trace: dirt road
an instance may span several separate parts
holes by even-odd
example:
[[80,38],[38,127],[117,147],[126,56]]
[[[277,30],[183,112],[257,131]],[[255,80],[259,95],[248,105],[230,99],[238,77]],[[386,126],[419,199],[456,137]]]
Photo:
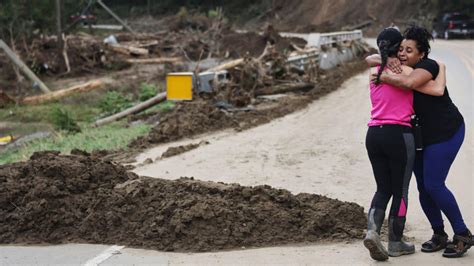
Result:
[[[184,176],[192,176],[197,179],[252,185],[264,184],[287,189],[294,193],[303,192],[321,194],[347,201],[352,201],[368,207],[375,185],[364,145],[366,126],[370,111],[367,84],[367,74],[363,73],[349,80],[337,91],[322,98],[303,110],[262,126],[242,132],[221,132],[217,134],[160,146],[139,156],[139,162],[149,158],[155,159],[169,147],[206,140],[211,143],[181,155],[162,160],[135,170],[136,174],[174,179]],[[109,257],[108,246],[94,245],[69,245],[46,247],[30,247],[6,246],[0,247],[0,264],[52,264],[57,263],[82,264],[102,256],[109,258],[100,265],[133,264],[190,264],[211,265],[312,264],[374,264],[360,242],[265,248],[224,252],[191,254],[171,253],[123,248],[121,254]],[[473,66],[472,41],[436,41],[433,47],[433,57],[445,61],[448,69],[448,87],[454,101],[466,118],[467,130],[466,140],[456,161],[452,168],[448,184],[456,196],[468,226],[474,229],[473,183],[472,179],[473,149],[472,102]],[[432,234],[417,200],[416,184],[412,179],[406,235],[412,238],[417,246],[417,254],[389,260],[391,264],[424,264],[449,264],[470,265],[474,263],[474,250],[459,260],[449,260],[442,258],[440,253],[426,254],[419,252],[420,244]]]
[[[367,86],[367,74],[361,74],[346,82],[341,89],[314,103],[303,111],[287,116],[272,123],[240,133],[219,134],[212,137],[203,137],[211,144],[185,154],[158,162],[136,170],[137,174],[144,175],[171,178],[190,176],[200,179],[248,185],[268,184],[278,188],[285,188],[295,193],[304,192],[321,194],[347,201],[352,201],[368,207],[375,186],[364,145],[364,140],[370,108]],[[448,87],[454,101],[464,114],[468,128],[465,143],[453,167],[448,183],[457,197],[468,226],[474,228],[473,197],[471,192],[473,187],[472,174],[473,129],[472,122],[472,99],[473,61],[471,46],[473,42],[459,41],[450,42],[436,41],[432,57],[444,61],[448,67]],[[365,263],[369,261],[366,253],[359,243],[351,244],[329,245],[324,248],[314,247],[306,257],[302,255],[300,263],[312,263],[314,259],[336,251],[344,253],[363,255],[330,257],[326,262],[348,263],[353,262]],[[407,235],[413,237],[417,247],[430,236],[429,226],[422,212],[417,199],[416,184],[414,178],[411,183],[410,204],[408,216]],[[440,259],[440,254],[429,255],[419,252],[415,256],[391,260],[398,263],[424,262],[449,263]],[[164,145],[141,155],[140,160],[158,157],[164,150]],[[294,258],[294,253],[283,247],[281,256]],[[463,263],[474,262],[473,254],[455,262]],[[260,251],[250,251],[254,255]],[[228,257],[222,252],[222,258]],[[279,262],[272,259],[267,262]]]

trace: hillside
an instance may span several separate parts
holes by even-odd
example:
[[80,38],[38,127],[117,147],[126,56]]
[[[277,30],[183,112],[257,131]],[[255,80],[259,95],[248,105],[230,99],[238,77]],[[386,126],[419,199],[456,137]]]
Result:
[[400,0],[396,1],[388,0],[355,0],[351,1],[345,0],[297,0],[293,1],[275,0],[272,5],[259,16],[249,20],[245,25],[250,28],[256,24],[267,23],[271,23],[278,29],[282,31],[295,31],[299,32],[322,31],[337,31],[343,29],[348,29],[355,27],[359,24],[370,21],[371,25],[367,29],[369,34],[377,31],[391,24],[392,22],[402,27],[410,23],[415,22],[430,27],[429,23],[437,12],[435,6],[430,1],[408,0]]

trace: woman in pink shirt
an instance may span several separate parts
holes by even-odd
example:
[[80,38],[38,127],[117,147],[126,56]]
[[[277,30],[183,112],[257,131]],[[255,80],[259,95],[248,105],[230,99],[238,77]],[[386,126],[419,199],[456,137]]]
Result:
[[[371,69],[371,75],[377,73],[377,78],[370,83],[370,94],[372,106],[371,117],[366,138],[366,147],[373,170],[377,188],[371,204],[368,216],[368,230],[363,244],[369,251],[372,258],[376,260],[387,260],[389,256],[399,256],[415,253],[414,244],[402,241],[403,234],[406,218],[408,189],[415,156],[415,143],[411,123],[411,117],[413,113],[413,91],[401,89],[388,84],[380,83],[380,77],[383,71],[391,72],[385,68],[389,57],[396,57],[401,42],[404,38],[396,28],[387,28],[380,33],[377,39],[377,43],[382,59],[382,64]],[[445,87],[445,78],[444,69],[441,69],[441,73],[435,81],[431,81],[416,90],[431,94],[442,94]],[[380,232],[385,216],[385,212],[388,202],[392,197],[392,203],[389,216],[389,241],[388,252],[380,242]],[[403,72],[407,75],[413,70],[409,67],[403,66]]]

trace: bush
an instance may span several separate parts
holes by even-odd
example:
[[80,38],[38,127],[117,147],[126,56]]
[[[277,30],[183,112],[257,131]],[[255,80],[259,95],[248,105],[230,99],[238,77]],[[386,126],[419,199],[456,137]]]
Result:
[[81,132],[81,130],[79,126],[75,120],[74,120],[69,112],[59,107],[54,107],[51,113],[51,116],[52,122],[54,126],[57,130],[63,130],[69,133],[77,133]]
[[129,96],[126,97],[116,91],[110,91],[99,101],[99,107],[103,113],[107,115],[116,113],[126,109],[132,106],[131,100]]
[[140,89],[139,100],[141,101],[145,101],[157,95],[157,89],[155,85],[153,84],[146,83],[142,83]]

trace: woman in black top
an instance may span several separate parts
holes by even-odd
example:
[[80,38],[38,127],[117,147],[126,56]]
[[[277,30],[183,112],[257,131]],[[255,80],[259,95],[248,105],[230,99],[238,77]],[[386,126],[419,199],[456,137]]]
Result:
[[[463,142],[465,130],[463,117],[452,101],[446,88],[443,95],[437,97],[414,91],[414,105],[415,113],[419,117],[422,128],[422,140],[424,149],[417,152],[414,168],[414,172],[417,180],[421,206],[433,229],[434,233],[431,239],[422,245],[422,252],[432,252],[444,249],[443,257],[461,257],[473,244],[472,235],[464,222],[459,208],[453,195],[445,184],[449,170]],[[408,76],[404,75],[394,75],[382,74],[380,81],[399,87],[410,89],[417,87],[435,78],[439,72],[439,63],[427,57],[430,51],[429,41],[433,39],[430,33],[424,28],[414,26],[407,29],[404,34],[405,39],[401,44],[398,56],[401,64],[413,67],[414,71]],[[448,244],[448,236],[445,232],[441,212],[445,214],[454,230],[453,242]]]

